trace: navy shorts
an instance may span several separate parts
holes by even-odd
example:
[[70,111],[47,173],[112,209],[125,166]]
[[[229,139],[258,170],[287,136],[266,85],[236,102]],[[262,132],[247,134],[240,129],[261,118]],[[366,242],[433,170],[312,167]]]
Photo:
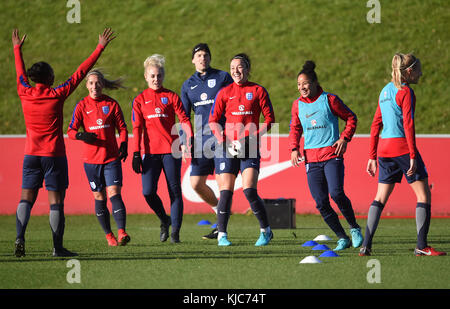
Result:
[[401,156],[389,158],[383,157],[378,157],[379,167],[379,173],[378,182],[387,184],[400,183],[404,174],[406,179],[409,184],[415,182],[415,181],[424,179],[428,177],[428,174],[424,163],[419,153],[418,152],[416,158],[416,162],[417,168],[415,173],[411,176],[407,176],[406,173],[410,167],[410,155],[406,154]]
[[242,172],[247,168],[255,168],[259,173],[260,165],[260,157],[259,152],[256,158],[238,158],[230,157],[224,154],[224,155],[215,158],[215,170],[216,174],[229,173],[233,174],[237,176],[240,170],[242,174]]
[[203,157],[199,158],[193,157],[191,163],[191,171],[190,176],[198,176],[213,175],[214,173],[215,166],[215,162],[214,158],[211,159]]
[[107,187],[116,185],[118,186],[122,186],[122,179],[123,181],[122,173],[122,169],[120,160],[114,160],[116,161],[109,162],[105,164],[96,164],[84,163],[84,167],[88,181],[93,192],[99,192],[103,191]]
[[42,187],[44,180],[45,182],[45,186],[48,191],[61,191],[67,189],[69,184],[68,175],[68,165],[66,156],[60,157],[51,157],[28,155],[24,155],[23,164],[22,188],[36,190]]

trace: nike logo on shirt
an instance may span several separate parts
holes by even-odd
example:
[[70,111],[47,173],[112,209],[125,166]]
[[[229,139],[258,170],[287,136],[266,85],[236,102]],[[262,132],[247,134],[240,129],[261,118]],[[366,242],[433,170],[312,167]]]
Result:
[[89,114],[94,111],[92,109],[91,111],[87,111],[86,114]]
[[198,85],[194,85],[196,86],[191,86],[190,88],[191,90],[195,89]]
[[309,118],[318,112],[319,111],[316,111],[310,114],[305,115],[306,118]]

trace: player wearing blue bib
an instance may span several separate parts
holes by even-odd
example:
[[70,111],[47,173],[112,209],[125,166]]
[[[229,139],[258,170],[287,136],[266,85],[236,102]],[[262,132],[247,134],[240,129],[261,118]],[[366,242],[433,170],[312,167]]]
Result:
[[[187,115],[190,116],[192,111],[194,112],[195,132],[192,155],[190,179],[191,185],[194,190],[206,203],[210,205],[216,214],[218,201],[212,189],[205,183],[209,175],[214,175],[214,150],[215,139],[208,124],[209,114],[217,93],[221,88],[233,82],[232,78],[227,72],[216,69],[210,67],[211,55],[208,45],[204,43],[199,43],[192,49],[192,63],[194,64],[196,71],[192,76],[183,83],[181,91],[181,99]],[[203,239],[213,239],[217,238],[217,229],[214,229],[210,234],[203,236]]]
[[[326,223],[338,238],[338,246],[333,250],[338,251],[348,248],[351,244],[355,247],[359,247],[363,240],[361,229],[356,220],[351,202],[344,191],[344,153],[356,129],[357,117],[336,95],[323,91],[318,82],[314,62],[308,60],[304,65],[297,78],[299,91],[301,96],[293,102],[289,139],[290,141],[291,161],[294,166],[298,166],[301,161],[305,161],[308,185],[312,196],[316,203],[316,206]],[[351,240],[346,234],[340,222],[337,214],[330,205],[329,195],[337,205],[350,227]],[[304,137],[303,156],[300,156],[299,143],[302,133]],[[339,117],[346,122],[343,132],[339,133]]]

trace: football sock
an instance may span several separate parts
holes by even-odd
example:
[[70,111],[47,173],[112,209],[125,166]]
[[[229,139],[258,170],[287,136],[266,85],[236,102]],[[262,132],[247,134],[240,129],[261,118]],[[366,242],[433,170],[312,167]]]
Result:
[[383,210],[384,206],[381,202],[374,200],[371,205],[369,209],[367,221],[367,225],[366,227],[364,240],[362,246],[365,247],[371,248],[372,244],[372,240],[378,225],[381,214]]
[[248,188],[244,190],[243,191],[243,192],[247,199],[254,214],[258,220],[260,225],[260,228],[264,229],[268,227],[269,225],[267,214],[264,204],[264,203],[257,193],[257,190],[253,188]]
[[110,213],[107,207],[107,200],[95,200],[95,211],[97,219],[105,233],[106,234],[107,234],[111,233],[110,218]]
[[160,219],[161,223],[166,223],[167,217],[167,215],[163,206],[163,204],[161,200],[158,195],[155,192],[154,194],[144,195],[146,202],[155,213],[158,217]]
[[424,203],[417,203],[416,208],[416,217],[417,239],[417,248],[420,249],[427,247],[427,237],[429,229],[431,217],[431,205]]
[[119,229],[125,229],[126,223],[126,210],[121,194],[118,194],[111,197],[110,196],[110,200],[112,204],[112,210],[114,219],[117,225],[118,230]]
[[30,217],[32,207],[32,203],[26,200],[21,200],[18,205],[16,213],[16,228],[17,236],[16,238],[24,240],[26,228]]
[[52,232],[54,248],[57,250],[63,249],[63,237],[65,224],[64,209],[64,204],[51,204],[50,207],[49,221]]
[[226,232],[227,228],[228,221],[230,216],[231,206],[232,202],[233,192],[229,190],[221,190],[220,193],[219,202],[217,207],[218,211],[217,216],[217,227],[219,232]]

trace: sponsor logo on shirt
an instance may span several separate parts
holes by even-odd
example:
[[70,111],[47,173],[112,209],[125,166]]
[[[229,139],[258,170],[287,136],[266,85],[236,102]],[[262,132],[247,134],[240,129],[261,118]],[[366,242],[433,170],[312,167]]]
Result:
[[161,108],[157,107],[155,109],[155,114],[154,114],[147,115],[148,120],[149,119],[156,118],[166,118],[169,116],[166,114],[162,113],[162,112]]
[[103,124],[103,120],[99,118],[98,120],[97,118],[96,124],[97,122],[97,126],[91,126],[90,125],[89,130],[97,130],[101,129],[108,128],[111,126],[108,124]]
[[249,115],[253,114],[253,111],[245,111],[245,107],[244,105],[240,105],[238,106],[239,112],[231,112],[232,115]]

